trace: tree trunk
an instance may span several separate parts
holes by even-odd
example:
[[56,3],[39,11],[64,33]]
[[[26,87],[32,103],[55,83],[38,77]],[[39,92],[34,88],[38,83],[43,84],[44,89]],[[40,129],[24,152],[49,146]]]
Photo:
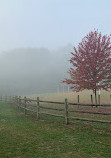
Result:
[[96,88],[95,90],[95,103],[97,107],[97,99]]

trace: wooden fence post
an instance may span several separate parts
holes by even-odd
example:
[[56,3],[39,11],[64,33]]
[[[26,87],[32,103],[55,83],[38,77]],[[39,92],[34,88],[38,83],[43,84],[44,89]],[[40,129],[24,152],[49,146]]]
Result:
[[100,93],[98,96],[98,103],[100,106]]
[[77,98],[78,98],[78,105],[79,103],[79,94]]
[[65,100],[65,122],[67,126],[68,124],[68,103],[66,98]]
[[111,93],[110,95],[110,105],[111,103]]
[[19,109],[21,105],[21,96],[19,96],[19,100],[18,107]]
[[40,111],[39,106],[39,97],[37,97],[37,120],[39,120],[39,109]]
[[15,102],[15,97],[13,95],[13,105]]
[[5,102],[7,102],[7,97],[5,95]]
[[17,107],[17,96],[15,96],[15,101]]
[[14,98],[15,106],[16,104],[16,95]]
[[19,109],[19,97],[17,95],[17,105]]
[[91,93],[91,104],[93,104],[93,97]]
[[14,102],[16,106],[16,96],[14,96]]
[[14,102],[14,96],[12,96],[12,105]]
[[11,95],[9,98],[9,102],[11,103]]
[[79,94],[77,97],[78,109],[79,107]]
[[24,98],[24,115],[26,115],[26,95]]

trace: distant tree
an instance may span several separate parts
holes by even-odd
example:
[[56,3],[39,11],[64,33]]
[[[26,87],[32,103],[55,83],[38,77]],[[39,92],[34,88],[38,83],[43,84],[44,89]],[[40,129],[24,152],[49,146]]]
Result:
[[85,89],[92,89],[95,94],[95,101],[97,105],[97,96],[96,94],[97,90],[102,89],[107,90],[111,88],[111,41],[111,37],[106,35],[102,36],[102,34],[95,30],[96,31],[92,31],[82,39],[82,42],[78,44],[78,48],[76,49],[74,46],[74,53],[71,53],[72,55],[70,62],[71,63],[73,67],[69,69],[68,73],[70,74],[71,79],[66,79],[62,82],[72,85],[71,88],[74,91],[81,91]]

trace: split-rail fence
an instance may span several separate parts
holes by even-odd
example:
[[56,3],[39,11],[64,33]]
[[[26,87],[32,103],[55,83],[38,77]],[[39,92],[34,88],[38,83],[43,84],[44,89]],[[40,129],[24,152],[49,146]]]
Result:
[[[42,114],[47,115],[64,118],[65,122],[65,123],[67,126],[70,122],[70,120],[77,120],[94,122],[109,123],[111,123],[111,105],[109,104],[96,104],[96,105],[92,103],[93,104],[87,104],[73,103],[68,102],[67,98],[66,100],[65,98],[64,102],[48,101],[40,100],[40,98],[38,97],[35,99],[25,98],[27,97],[22,98],[21,96],[15,96],[13,97],[2,97],[1,96],[0,101],[4,102],[8,102],[12,103],[17,106],[18,109],[22,109],[24,113],[24,115],[27,115],[29,110],[31,113],[35,113],[36,115],[37,120],[38,120],[42,117],[40,117]],[[98,119],[98,116],[96,119],[95,115],[99,116],[99,115],[103,117],[104,116],[108,116],[109,119],[105,120],[106,119]],[[86,115],[84,114],[93,115],[93,119],[89,119],[89,117],[85,118]],[[83,114],[82,118],[81,115],[81,114]],[[75,114],[79,114],[78,116]],[[51,106],[48,106],[49,105]],[[53,105],[55,106],[52,106]]]

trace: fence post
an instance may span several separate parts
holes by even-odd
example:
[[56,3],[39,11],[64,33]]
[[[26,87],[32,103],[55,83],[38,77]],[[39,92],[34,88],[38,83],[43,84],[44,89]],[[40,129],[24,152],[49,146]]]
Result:
[[9,102],[11,103],[11,95],[9,98]]
[[15,106],[16,104],[16,95],[14,98],[15,102]]
[[5,95],[5,102],[7,102],[7,97]]
[[13,95],[13,104],[15,104],[15,97]]
[[12,104],[14,104],[14,96],[12,96]]
[[24,98],[24,115],[26,115],[26,95]]
[[79,94],[78,96],[78,105],[79,103]]
[[39,120],[39,109],[40,111],[39,106],[39,97],[37,97],[37,120]]
[[65,122],[67,126],[68,124],[68,106],[67,97],[65,100]]
[[98,103],[100,106],[100,93],[98,96]]
[[77,97],[78,109],[79,107],[79,94]]
[[15,103],[17,107],[17,96],[15,96]]
[[19,109],[19,97],[17,95],[17,106]]
[[110,95],[110,105],[111,103],[111,93]]
[[93,97],[91,93],[91,104],[93,104]]
[[19,100],[18,107],[19,109],[21,105],[21,96],[19,96]]

